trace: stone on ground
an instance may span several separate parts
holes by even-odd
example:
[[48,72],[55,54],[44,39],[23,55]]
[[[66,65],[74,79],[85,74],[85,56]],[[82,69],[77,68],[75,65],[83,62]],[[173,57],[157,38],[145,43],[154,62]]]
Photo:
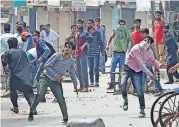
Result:
[[93,119],[88,119],[76,120],[69,122],[68,123],[66,127],[105,127],[105,125],[102,119],[100,118],[97,119],[93,120],[95,119],[91,120]]

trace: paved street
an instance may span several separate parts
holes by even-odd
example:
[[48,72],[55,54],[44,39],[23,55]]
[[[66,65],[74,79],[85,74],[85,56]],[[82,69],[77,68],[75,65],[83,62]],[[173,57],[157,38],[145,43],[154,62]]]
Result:
[[[109,76],[110,75],[106,74],[100,76],[100,88],[92,88],[90,93],[79,93],[79,97],[73,91],[73,87],[72,83],[63,83],[64,91],[64,95],[65,95],[68,108],[69,116],[70,120],[78,119],[82,119],[89,118],[87,119],[103,118],[106,127],[119,127],[120,124],[123,127],[151,127],[150,118],[150,109],[155,99],[152,95],[145,95],[146,100],[146,104],[147,110],[146,108],[147,117],[142,119],[138,119],[139,111],[138,100],[136,96],[129,95],[129,109],[126,113],[122,108],[123,101],[121,95],[114,95],[106,93],[106,89]],[[47,98],[47,103],[40,103],[37,109],[38,110],[38,114],[33,122],[28,122],[27,120],[29,108],[24,98],[19,98],[19,105],[20,113],[17,115],[10,113],[9,109],[12,105],[9,99],[1,98],[1,122],[2,127],[59,127],[65,127],[61,123],[62,117],[61,112],[57,103],[52,103],[52,98],[53,98],[51,94],[47,94],[46,97]],[[172,88],[179,87],[179,84],[174,84],[172,85],[163,85],[163,87],[168,88]]]

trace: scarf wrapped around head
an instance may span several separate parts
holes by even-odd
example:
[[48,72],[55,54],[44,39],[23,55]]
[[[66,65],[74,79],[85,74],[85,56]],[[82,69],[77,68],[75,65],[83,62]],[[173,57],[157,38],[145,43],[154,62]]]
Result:
[[140,48],[142,52],[146,52],[150,47],[150,43],[149,43],[145,40],[141,41],[139,44],[139,48]]

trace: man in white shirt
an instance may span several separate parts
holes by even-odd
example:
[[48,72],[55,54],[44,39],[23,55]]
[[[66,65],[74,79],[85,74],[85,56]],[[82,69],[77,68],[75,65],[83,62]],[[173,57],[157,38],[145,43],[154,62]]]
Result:
[[53,46],[54,46],[54,41],[56,41],[57,40],[59,36],[55,31],[50,29],[50,24],[46,24],[45,29],[40,32],[40,36],[41,38],[42,39],[49,43]]

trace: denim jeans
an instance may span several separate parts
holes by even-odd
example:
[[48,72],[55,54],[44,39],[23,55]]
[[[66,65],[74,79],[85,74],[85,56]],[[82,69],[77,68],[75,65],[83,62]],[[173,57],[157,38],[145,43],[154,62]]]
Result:
[[80,88],[85,88],[83,87],[88,88],[89,83],[88,80],[88,75],[87,60],[87,56],[85,53],[83,56],[79,57],[76,58],[76,68],[77,76],[79,80],[80,84]]
[[105,72],[105,56],[103,56],[100,52],[100,64],[99,62],[100,70],[101,72]]
[[118,62],[119,64],[119,72],[123,69],[125,61],[125,53],[119,53],[115,54],[114,52],[113,57],[111,63],[110,77],[111,79],[111,85],[114,85],[115,80],[114,82],[114,77],[115,75],[111,72],[115,72]]
[[[32,82],[33,80],[34,79],[37,72],[38,67],[37,66],[36,64],[32,64],[29,68],[30,72],[32,75]],[[27,57],[29,62],[35,60],[35,59],[31,54],[27,52]]]
[[44,70],[44,68],[45,62],[41,62],[38,67],[38,69],[36,75],[36,79],[39,83],[40,77],[40,76]]
[[140,72],[136,72],[131,69],[124,69],[123,73],[122,71],[121,80],[121,85],[122,95],[125,100],[127,97],[127,92],[126,87],[127,89],[128,82],[127,82],[130,77],[133,85],[136,90],[138,98],[139,99],[140,109],[145,109],[145,102],[142,86],[142,76],[143,72],[142,71]]
[[93,84],[94,84],[94,74],[95,76],[95,84],[98,85],[99,85],[99,62],[100,56],[98,55],[99,56],[89,57],[88,58],[88,65],[89,69],[90,83]]
[[50,88],[53,94],[57,100],[59,105],[64,118],[68,118],[67,108],[64,96],[63,95],[63,91],[62,84],[56,81],[53,81],[48,78],[43,72],[42,75],[41,74],[39,84],[40,86],[39,93],[36,97],[34,102],[30,110],[32,113],[35,110],[39,103],[43,98],[45,95],[47,91],[47,87],[51,87]]

